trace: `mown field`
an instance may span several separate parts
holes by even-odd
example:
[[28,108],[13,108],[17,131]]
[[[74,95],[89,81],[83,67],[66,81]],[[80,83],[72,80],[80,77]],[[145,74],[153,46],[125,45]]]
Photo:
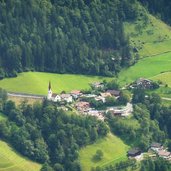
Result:
[[17,153],[6,143],[0,140],[0,171],[39,171],[41,169],[41,165],[33,162],[21,156]]
[[72,74],[54,74],[50,73],[32,72],[26,72],[18,75],[18,77],[14,78],[7,78],[0,81],[0,87],[6,89],[7,91],[18,92],[28,93],[35,94],[40,94],[45,95],[47,94],[48,86],[49,81],[51,81],[52,87],[53,92],[59,93],[62,91],[70,92],[71,90],[80,89],[78,90],[84,89],[88,89],[90,83],[98,81],[109,80],[113,78],[111,78],[94,76],[76,75]]
[[[126,155],[129,148],[129,146],[125,145],[122,140],[112,134],[108,134],[108,135],[106,138],[98,140],[97,142],[91,145],[86,146],[85,148],[81,149],[79,153],[80,157],[80,160],[82,168],[83,171],[91,171],[91,168],[94,167],[94,168],[98,166],[102,167],[106,166],[110,164],[114,164],[122,160],[126,160],[127,158],[127,156]],[[98,149],[102,150],[103,154],[103,156],[102,160],[98,161],[94,161],[93,158],[93,157]]]

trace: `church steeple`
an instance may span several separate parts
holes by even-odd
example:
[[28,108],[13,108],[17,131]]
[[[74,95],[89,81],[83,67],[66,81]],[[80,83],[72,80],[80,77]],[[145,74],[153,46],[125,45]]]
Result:
[[52,95],[51,82],[49,81],[48,89],[48,93],[47,98],[49,100],[51,100],[52,96]]
[[49,90],[51,90],[51,82],[49,81],[48,91]]

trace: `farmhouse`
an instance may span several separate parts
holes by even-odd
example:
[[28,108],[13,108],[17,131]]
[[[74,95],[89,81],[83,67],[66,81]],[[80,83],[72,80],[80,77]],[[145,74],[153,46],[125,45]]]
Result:
[[81,101],[82,102],[78,102],[75,104],[75,108],[76,106],[77,110],[82,111],[84,111],[88,109],[89,107],[90,109],[90,103],[89,102],[85,102]]
[[100,89],[104,88],[104,84],[100,82],[95,82],[90,85],[95,89]]
[[73,90],[73,92],[72,90],[70,94],[74,97],[72,98],[77,99],[82,95],[81,91],[77,90]]
[[156,152],[158,152],[158,151],[163,149],[163,148],[162,144],[154,142],[153,142],[150,147],[151,149],[152,150]]
[[107,92],[103,93],[100,93],[101,97],[106,98],[107,97],[111,97],[112,96],[111,93]]
[[161,157],[168,160],[169,159],[171,158],[171,153],[165,150],[159,150],[158,153],[159,157]]
[[118,90],[107,90],[107,93],[110,93],[111,95],[116,97],[117,99],[120,95],[122,93]]
[[132,89],[138,88],[141,89],[153,89],[158,88],[158,84],[156,83],[151,80],[143,78],[139,78],[139,79],[132,83],[129,87]]
[[64,101],[68,103],[72,103],[73,99],[71,95],[69,94],[61,94],[60,96],[63,102]]
[[129,150],[127,154],[129,156],[127,157],[134,158],[142,156],[141,155],[141,150],[138,148],[134,148],[130,150]]

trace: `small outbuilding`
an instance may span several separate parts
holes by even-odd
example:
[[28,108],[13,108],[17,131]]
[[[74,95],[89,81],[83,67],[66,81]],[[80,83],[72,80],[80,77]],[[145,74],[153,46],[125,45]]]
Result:
[[132,158],[133,156],[133,158],[141,155],[142,152],[141,151],[139,148],[134,148],[130,150],[129,150],[127,154],[129,158],[130,156]]

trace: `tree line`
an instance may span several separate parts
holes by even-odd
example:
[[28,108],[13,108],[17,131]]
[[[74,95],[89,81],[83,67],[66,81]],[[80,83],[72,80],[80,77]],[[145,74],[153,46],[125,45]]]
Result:
[[117,73],[123,67],[128,66],[134,63],[134,57],[129,43],[129,39],[124,32],[123,21],[133,21],[138,17],[139,13],[137,6],[136,0],[121,0],[110,0],[106,1],[102,0],[94,0],[90,1],[84,0],[34,0],[28,0],[24,1],[20,0],[2,0],[0,3],[0,59],[0,78],[16,76],[18,72],[34,70],[58,73],[78,73],[104,75],[110,76]]
[[158,17],[169,24],[171,24],[171,14],[170,10],[171,6],[171,1],[165,0],[138,0],[148,9],[149,9],[150,12]]
[[82,116],[68,114],[63,111],[58,109],[58,106],[49,102],[45,100],[42,104],[36,103],[33,106],[29,105],[25,102],[21,103],[20,107],[15,106],[14,102],[6,100],[4,91],[1,92],[3,97],[1,101],[1,111],[9,118],[5,121],[0,121],[0,138],[5,140],[9,142],[17,151],[35,161],[39,162],[43,164],[42,171],[80,171],[81,169],[80,164],[78,160],[79,155],[78,150],[83,147],[94,142],[99,138],[106,136],[109,130],[107,126],[104,122],[98,120],[92,117],[80,117]]

